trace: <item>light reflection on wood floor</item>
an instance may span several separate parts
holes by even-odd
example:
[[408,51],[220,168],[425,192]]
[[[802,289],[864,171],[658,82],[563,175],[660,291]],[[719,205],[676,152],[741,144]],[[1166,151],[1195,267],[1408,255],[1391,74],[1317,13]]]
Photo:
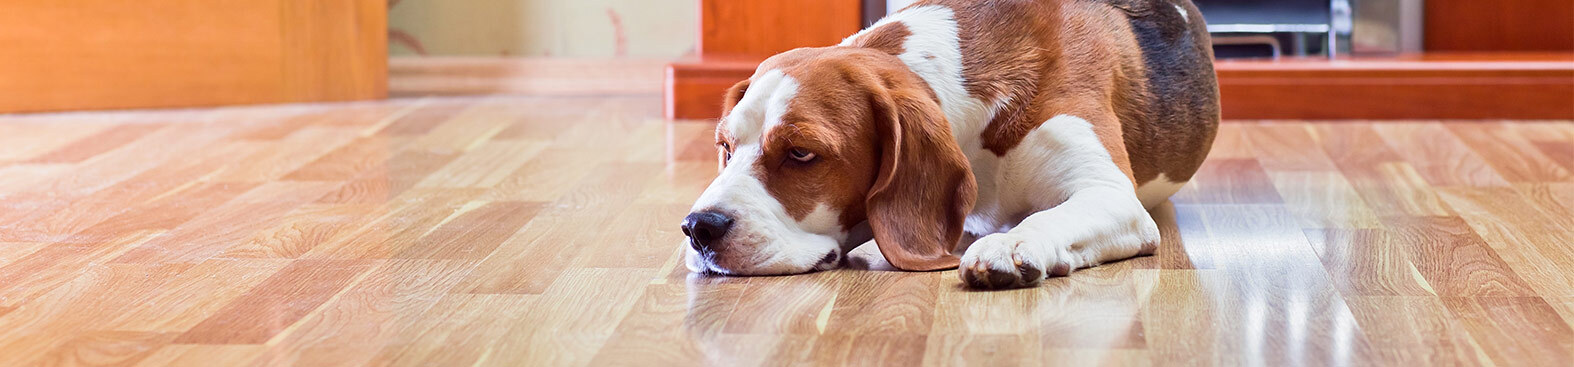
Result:
[[1076,272],[1033,289],[981,292],[963,290],[954,272],[906,273],[884,271],[877,254],[861,253],[843,270],[788,277],[722,278],[689,275],[680,264],[678,220],[716,171],[707,124],[660,122],[656,96],[411,98],[372,103],[0,117],[0,364],[177,365],[713,365],[874,364],[1127,365],[1566,365],[1574,346],[1574,127],[1567,122],[1233,123],[1224,126],[1208,165],[1190,185],[1155,213],[1167,238],[1157,255]]

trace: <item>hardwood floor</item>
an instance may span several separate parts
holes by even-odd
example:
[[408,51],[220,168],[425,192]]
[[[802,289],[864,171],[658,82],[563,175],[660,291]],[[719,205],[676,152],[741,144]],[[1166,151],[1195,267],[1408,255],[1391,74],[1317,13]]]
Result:
[[678,221],[716,171],[707,124],[662,122],[659,96],[446,97],[366,103],[137,112],[0,116],[0,365],[533,365],[576,366],[870,364],[909,365],[1567,365],[1574,348],[1574,125],[1567,122],[1236,122],[1224,125],[1208,165],[1172,202],[1154,210],[1166,239],[1157,255],[1076,272],[1033,289],[986,292],[964,290],[954,272],[890,273],[876,253],[858,253],[846,269],[798,276],[739,278],[692,276],[680,265]]

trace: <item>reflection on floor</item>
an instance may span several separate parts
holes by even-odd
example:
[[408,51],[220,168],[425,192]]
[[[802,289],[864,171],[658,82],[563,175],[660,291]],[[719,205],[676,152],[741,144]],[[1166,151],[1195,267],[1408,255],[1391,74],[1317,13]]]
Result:
[[[1167,238],[1157,255],[1081,271],[1034,289],[988,292],[964,291],[954,272],[910,273],[848,269],[789,277],[725,278],[690,276],[680,264],[678,221],[715,171],[708,125],[661,122],[656,96],[625,97],[474,97],[402,99],[376,103],[0,117],[0,353],[10,364],[277,365],[723,365],[823,363],[1065,365],[1105,364],[1428,365],[1444,364],[1553,365],[1571,361],[1574,331],[1574,129],[1568,122],[1234,123],[1225,125],[1207,167],[1170,203],[1155,210]],[[853,263],[878,268],[879,256],[865,254]]]

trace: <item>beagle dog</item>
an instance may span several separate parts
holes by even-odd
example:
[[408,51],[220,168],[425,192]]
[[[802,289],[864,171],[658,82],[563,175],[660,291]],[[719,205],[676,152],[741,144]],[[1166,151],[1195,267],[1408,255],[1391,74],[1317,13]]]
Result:
[[870,237],[887,261],[901,270],[926,271],[956,268],[967,285],[982,288],[1022,287],[1081,268],[1155,252],[1161,233],[1147,210],[1164,201],[1192,177],[1209,152],[1221,114],[1209,36],[1203,18],[1189,0],[923,0],[890,15],[835,46],[792,50],[766,59],[751,77],[726,91],[723,114],[715,132],[721,171],[699,198],[681,226],[687,237],[686,264],[694,272],[733,275],[791,274],[836,268],[847,253]]

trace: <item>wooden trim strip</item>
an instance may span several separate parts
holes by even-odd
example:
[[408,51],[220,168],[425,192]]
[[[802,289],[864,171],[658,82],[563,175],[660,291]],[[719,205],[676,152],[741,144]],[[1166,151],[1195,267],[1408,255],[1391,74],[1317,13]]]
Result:
[[[1225,119],[1574,119],[1574,54],[1445,55],[1377,60],[1354,60],[1222,61],[1216,64],[1223,101],[1223,112]],[[728,86],[751,75],[758,61],[747,59],[697,59],[676,62],[668,66],[666,98],[668,119],[709,119],[718,116],[721,94]]]

